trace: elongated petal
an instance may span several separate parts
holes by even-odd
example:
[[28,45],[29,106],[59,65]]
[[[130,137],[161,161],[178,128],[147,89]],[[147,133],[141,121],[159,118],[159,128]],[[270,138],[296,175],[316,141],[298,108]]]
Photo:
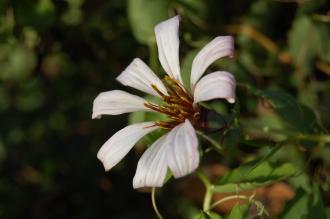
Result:
[[130,94],[124,91],[118,90],[112,90],[114,91],[109,91],[100,93],[95,99],[93,103],[93,112],[92,117],[93,119],[97,118],[101,118],[102,115],[116,115],[130,112],[141,111],[149,111],[148,107],[143,106],[146,101],[142,98],[138,96]]
[[133,188],[148,187],[161,187],[164,183],[168,166],[167,167],[166,154],[166,139],[167,135],[164,135],[151,145],[143,154],[138,163],[136,173],[133,180]]
[[167,95],[167,91],[163,83],[162,82],[156,75],[141,59],[137,58],[135,58],[130,64],[117,78],[117,80],[121,83],[126,86],[130,86],[131,87],[155,96],[160,96],[152,87],[152,85],[156,86],[160,92],[161,92],[166,95]]
[[158,24],[155,28],[156,40],[158,48],[159,59],[163,68],[168,75],[182,83],[180,72],[179,55],[179,37],[178,33],[180,17],[176,16],[172,18]]
[[201,49],[201,50],[196,56],[193,61],[192,66],[191,79],[190,81],[191,85],[192,90],[193,88],[196,83],[203,74],[209,65],[213,63],[216,60],[223,57],[228,56],[232,56],[234,51],[234,42],[232,37],[230,36],[219,36],[221,37],[217,37]]
[[119,162],[133,147],[142,137],[149,133],[153,131],[158,128],[154,126],[154,122],[142,122],[144,123],[139,123],[127,126],[116,133],[104,144],[98,152],[97,156],[99,160],[103,163],[105,170],[109,170]]
[[236,81],[233,75],[227,72],[223,71],[216,71],[218,72],[211,73],[203,77],[196,85],[194,91],[194,103],[199,103],[197,102],[205,101],[217,98],[223,98],[227,100],[228,102],[233,103],[235,102],[235,95]]
[[177,126],[168,134],[167,141],[168,147],[167,152],[167,156],[168,164],[175,178],[181,177],[191,173],[198,167],[199,163],[198,140],[194,129],[188,119],[185,122]]

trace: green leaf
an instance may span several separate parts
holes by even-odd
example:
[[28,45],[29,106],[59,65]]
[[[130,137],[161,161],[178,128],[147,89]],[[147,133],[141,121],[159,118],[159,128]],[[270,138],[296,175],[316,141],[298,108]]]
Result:
[[300,131],[304,132],[303,116],[303,112],[301,108],[294,98],[286,93],[281,91],[272,91],[268,90],[270,91],[262,91],[261,96],[262,96],[268,100],[269,100],[272,105],[280,115],[283,119],[285,121],[294,128]]
[[309,212],[309,218],[311,219],[315,218],[320,219],[326,219],[326,214],[322,198],[321,192],[316,184],[314,182],[313,187],[312,197],[311,204],[311,208]]
[[166,0],[128,0],[128,15],[132,30],[135,37],[140,43],[149,45],[155,41],[154,32],[154,27],[159,23],[167,19],[168,17],[168,12],[169,2]]
[[290,201],[286,205],[285,209],[282,214],[281,219],[298,219],[307,218],[308,212],[309,195],[304,191],[301,189],[299,189],[296,194],[295,198]]
[[200,219],[212,219],[208,214],[202,211],[200,214],[201,215],[197,218]]
[[299,219],[303,218],[310,219],[325,219],[326,217],[326,213],[323,202],[321,193],[317,185],[313,183],[313,188],[311,192],[308,192],[300,188],[297,190],[295,198],[289,201],[286,206],[280,218],[283,219]]
[[321,57],[326,61],[330,61],[330,51],[329,53],[330,45],[322,42],[326,42],[329,37],[330,33],[328,25],[326,24],[314,22],[311,17],[305,16],[301,16],[296,18],[293,24],[293,26],[289,35],[289,50],[293,57],[296,67],[300,69],[305,75],[311,72],[314,62],[315,58]]
[[208,213],[211,218],[212,219],[222,219],[222,217],[218,214],[214,212],[210,212]]
[[243,219],[243,213],[241,211],[239,203],[238,205],[237,203],[231,211],[228,217],[228,219]]
[[215,187],[215,191],[220,192],[236,192],[254,189],[258,187],[267,185],[279,180],[282,180],[292,176],[296,173],[296,169],[292,165],[288,163],[279,165],[272,164],[267,161],[260,162],[258,160],[242,165],[226,174],[218,180]]
[[216,213],[214,212],[208,212],[208,213],[201,211],[200,215],[199,215],[198,219],[222,219],[222,217]]
[[240,207],[241,213],[243,214],[243,218],[248,218],[249,212],[251,211],[249,211],[252,204],[250,203],[246,203],[248,204],[241,204]]
[[241,138],[242,134],[242,130],[240,126],[234,126],[227,130],[224,134],[224,139],[223,144],[225,148],[230,150],[231,149],[235,148],[239,142]]
[[313,111],[306,106],[299,104],[294,97],[290,95],[283,91],[277,90],[261,90],[248,86],[248,88],[253,93],[258,96],[267,99],[278,113],[281,117],[283,121],[287,124],[293,129],[300,132],[305,133],[316,133],[320,131],[320,127],[318,123],[315,115]]

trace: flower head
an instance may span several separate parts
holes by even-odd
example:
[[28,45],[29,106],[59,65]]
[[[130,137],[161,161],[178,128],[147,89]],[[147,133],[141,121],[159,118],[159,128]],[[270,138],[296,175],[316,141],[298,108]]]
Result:
[[156,75],[142,60],[135,58],[132,62],[117,78],[120,83],[163,99],[163,104],[159,105],[148,101],[138,96],[130,94],[124,91],[116,90],[101,93],[94,99],[92,118],[99,118],[103,115],[116,115],[124,113],[139,111],[150,111],[165,114],[169,119],[165,121],[150,121],[127,126],[116,133],[102,146],[97,155],[102,162],[106,170],[110,170],[114,166],[125,156],[142,137],[157,129],[164,129],[169,131],[157,140],[147,149],[139,160],[133,182],[133,188],[148,187],[158,187],[163,186],[167,170],[171,170],[176,179],[191,173],[198,167],[199,163],[198,141],[195,130],[201,127],[201,113],[198,102],[219,98],[225,99],[231,103],[235,103],[235,93],[236,81],[232,74],[224,71],[216,71],[201,78],[208,66],[218,59],[227,56],[232,56],[234,51],[233,38],[229,36],[217,37],[201,49],[193,61],[190,81],[191,91],[183,86],[180,70],[179,57],[179,41],[178,32],[180,17],[176,16],[157,25],[155,31],[159,57],[160,62],[167,75],[162,81]]

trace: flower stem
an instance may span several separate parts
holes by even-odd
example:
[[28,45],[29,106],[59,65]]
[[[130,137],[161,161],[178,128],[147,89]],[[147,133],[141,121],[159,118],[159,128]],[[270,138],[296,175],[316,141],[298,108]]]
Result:
[[213,195],[213,187],[211,186],[207,188],[206,187],[206,192],[204,197],[203,206],[203,211],[206,212],[210,210],[211,203]]
[[159,219],[164,219],[162,215],[160,213],[157,207],[155,197],[156,192],[156,188],[154,187],[152,187],[151,197],[152,203],[152,205],[156,214]]
[[211,208],[210,207],[213,195],[213,186],[207,177],[203,172],[201,169],[199,169],[196,171],[197,175],[200,179],[204,185],[206,190],[203,203],[203,211],[207,212],[206,211]]

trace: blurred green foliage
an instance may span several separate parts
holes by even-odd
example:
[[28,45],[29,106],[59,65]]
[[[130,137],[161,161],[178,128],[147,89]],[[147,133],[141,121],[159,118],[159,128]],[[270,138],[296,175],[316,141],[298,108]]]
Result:
[[[250,170],[251,177],[245,183],[249,184],[264,183],[259,176],[280,172],[275,178],[287,179],[295,168],[297,175],[287,180],[297,192],[296,197],[288,203],[280,218],[325,218],[326,211],[329,218],[330,188],[330,150],[328,141],[318,137],[328,135],[330,127],[330,9],[328,0],[256,0],[252,1],[196,0],[113,0],[109,1],[67,0],[0,0],[0,218],[98,218],[102,217],[124,219],[155,218],[148,195],[134,191],[131,185],[138,157],[134,152],[109,173],[105,173],[101,164],[96,158],[97,151],[107,138],[126,124],[127,115],[106,118],[91,122],[92,101],[99,92],[119,88],[115,78],[136,56],[148,62],[159,75],[164,75],[158,63],[153,30],[154,25],[165,19],[178,13],[183,17],[180,29],[180,49],[183,78],[188,82],[192,59],[197,51],[211,39],[219,35],[234,35],[236,46],[235,59],[218,60],[210,69],[224,69],[234,74],[239,84],[237,90],[238,104],[231,108],[222,103],[216,102],[207,103],[210,108],[225,115],[221,121],[231,123],[231,127],[223,133],[211,137],[222,143],[227,156],[205,156],[205,163],[216,161],[230,167],[237,167],[231,174],[219,181],[219,187],[229,185],[224,181],[231,179],[230,183],[236,183],[235,173],[250,166],[247,162],[267,155],[273,148],[274,142],[282,142],[278,151],[267,158],[272,164],[260,162]],[[189,219],[195,214],[203,218],[222,218],[218,215],[201,214],[195,205],[180,193],[176,196],[170,195],[176,191],[175,182],[170,182],[160,195],[160,206],[167,218],[178,218]],[[142,121],[153,116],[142,113],[130,115],[129,122]],[[243,218],[242,208],[236,206],[227,218]],[[210,115],[210,120],[221,120],[217,116]],[[286,169],[276,163],[286,163]]]

